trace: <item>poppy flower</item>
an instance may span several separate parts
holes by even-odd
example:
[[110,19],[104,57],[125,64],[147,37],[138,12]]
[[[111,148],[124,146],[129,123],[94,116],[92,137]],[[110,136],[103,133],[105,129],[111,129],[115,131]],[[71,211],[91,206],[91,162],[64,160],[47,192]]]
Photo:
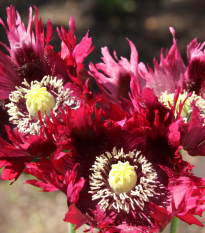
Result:
[[169,51],[166,51],[166,55],[165,58],[161,51],[160,61],[159,65],[156,59],[153,60],[154,64],[154,71],[148,65],[148,70],[142,62],[139,69],[140,76],[147,81],[145,86],[153,89],[156,95],[163,103],[169,107],[168,101],[173,105],[173,97],[175,92],[178,87],[182,88],[178,99],[178,103],[186,98],[187,94],[192,93],[188,99],[185,105],[189,108],[190,112],[192,111],[191,104],[194,101],[196,105],[200,110],[200,117],[203,118],[205,117],[204,113],[205,109],[204,91],[203,76],[204,64],[203,62],[204,58],[204,54],[202,50],[204,43],[202,45],[198,44],[195,38],[191,43],[187,45],[187,54],[188,64],[186,67],[182,59],[177,46],[177,42],[175,38],[175,33],[174,29],[170,26],[170,30],[173,36],[173,44]]
[[[203,85],[197,85],[201,82],[193,81],[190,75],[191,64],[197,59],[203,60],[204,53],[201,50],[203,46],[198,45],[195,40],[190,43],[187,48],[188,60],[188,67],[185,66],[178,49],[174,29],[170,27],[170,30],[173,36],[173,45],[170,50],[166,52],[166,57],[161,53],[159,65],[156,59],[154,59],[154,72],[148,65],[148,70],[143,63],[138,63],[138,54],[134,45],[129,41],[131,49],[131,56],[130,61],[123,57],[119,60],[114,52],[115,61],[111,56],[107,48],[106,47],[102,48],[103,59],[104,63],[96,64],[96,68],[93,64],[90,64],[90,72],[93,76],[98,84],[101,94],[98,94],[100,103],[104,109],[104,115],[109,118],[110,117],[115,120],[119,120],[128,119],[136,111],[141,111],[144,105],[143,98],[148,98],[141,93],[147,88],[151,88],[159,99],[166,107],[171,108],[176,100],[175,107],[174,106],[175,112],[173,121],[182,116],[184,123],[188,123],[191,119],[192,114],[196,114],[196,107],[199,111],[198,117],[201,119],[198,121],[199,127],[195,124],[189,124],[189,129],[184,129],[187,133],[186,138],[195,130],[195,134],[198,138],[199,141],[203,142],[203,133],[201,134],[203,123],[205,108],[205,101],[202,94],[196,88],[192,88],[192,84],[203,89]],[[198,143],[191,144],[189,145],[180,137],[185,150],[192,147],[189,151],[191,155],[204,155],[205,153],[203,146]],[[115,114],[114,112],[110,106],[115,104]],[[120,106],[124,111],[116,111]],[[198,68],[198,72],[202,72],[203,69]],[[183,107],[179,112],[179,106],[183,106]],[[191,125],[195,127],[195,129],[191,129]],[[176,98],[176,92],[179,92]],[[195,115],[192,119],[196,119]],[[199,74],[197,77],[201,77]]]
[[[165,108],[158,104],[157,94],[161,93],[161,85],[164,82],[165,76],[156,75],[151,78],[147,77],[146,83],[139,81],[146,76],[139,75],[143,68],[143,64],[141,62],[137,67],[137,52],[133,44],[130,42],[132,50],[130,64],[126,59],[122,58],[116,62],[114,60],[109,54],[107,48],[102,48],[105,64],[100,63],[95,66],[111,77],[108,78],[97,70],[91,63],[90,68],[92,73],[99,85],[101,92],[98,96],[97,100],[102,105],[105,117],[122,122],[132,117],[135,111],[143,115],[153,124],[155,114],[153,109],[158,110],[158,108],[164,111]],[[203,99],[192,92],[188,93],[184,92],[182,95],[182,89],[178,81],[183,79],[185,77],[182,70],[185,72],[181,57],[177,52],[176,41],[167,56],[165,60],[162,54],[161,60],[165,70],[166,67],[166,72],[161,68],[155,69],[163,74],[170,73],[170,74],[167,78],[172,79],[169,86],[167,81],[162,88],[168,85],[172,94],[169,96],[164,93],[164,97],[162,100],[162,96],[158,96],[159,100],[167,107],[172,109],[172,114],[174,111],[174,117],[170,120],[169,124],[174,123],[174,121],[178,119],[173,127],[175,130],[172,135],[179,135],[179,140],[176,144],[181,146],[191,155],[205,155],[204,144],[204,128]],[[119,94],[120,90],[117,86],[122,77],[125,77],[129,85],[127,87],[128,97],[124,98]],[[134,75],[131,68],[135,65],[138,69],[138,74]],[[154,94],[145,86],[149,84],[154,92]],[[182,73],[173,71],[179,66]],[[122,63],[124,67],[129,67],[129,69],[122,68]],[[150,69],[149,75],[154,74]],[[133,60],[133,56],[136,60],[136,64]],[[115,67],[115,69],[111,69],[111,65]],[[195,137],[191,137],[194,131]],[[157,83],[157,78],[162,80],[158,80],[160,84]],[[152,81],[157,84],[153,85]],[[110,85],[113,81],[113,85],[109,86]],[[120,73],[126,74],[124,76]],[[111,88],[107,90],[108,86]]]
[[[88,82],[89,76],[83,64],[84,59],[94,48],[93,46],[91,49],[92,39],[88,37],[88,32],[79,44],[76,44],[75,29],[75,22],[72,15],[69,22],[70,28],[69,33],[62,27],[62,34],[58,29],[58,33],[62,41],[62,48],[60,53],[55,53],[52,46],[49,44],[52,39],[52,23],[48,19],[46,36],[45,38],[42,22],[38,18],[38,12],[35,6],[36,16],[32,16],[32,8],[29,9],[29,20],[27,30],[25,27],[18,13],[12,4],[7,10],[8,20],[7,18],[8,30],[2,19],[0,22],[6,30],[7,36],[10,44],[10,48],[2,43],[0,44],[5,47],[9,54],[8,55],[0,51],[0,99],[9,99],[10,102],[6,105],[12,123],[16,124],[20,131],[25,133],[40,134],[40,122],[38,118],[38,111],[41,111],[42,118],[46,111],[48,116],[52,108],[55,115],[59,106],[62,107],[67,104],[74,108],[78,107],[81,103],[86,101],[91,95],[90,88],[88,91]],[[32,28],[35,21],[35,34]]]
[[[170,130],[173,126],[170,122],[174,117],[174,113],[157,101],[157,97],[153,99],[154,92],[148,89],[146,95],[150,97],[147,101],[155,107],[149,107],[149,115],[147,119],[142,115],[136,112],[130,119],[121,124],[110,119],[101,121],[102,111],[98,108],[85,105],[75,110],[68,107],[66,112],[62,110],[61,117],[64,123],[53,116],[53,120],[46,119],[47,133],[54,134],[58,145],[58,149],[50,158],[52,165],[58,173],[64,174],[76,167],[77,172],[76,181],[79,182],[83,178],[85,182],[79,194],[79,198],[74,202],[70,201],[74,195],[69,194],[68,203],[69,210],[65,217],[65,221],[73,223],[78,227],[86,223],[90,225],[90,231],[95,227],[100,228],[99,232],[114,232],[157,232],[162,230],[169,221],[175,216],[180,216],[182,219],[190,224],[203,225],[192,216],[195,214],[201,215],[204,209],[204,179],[194,177],[191,172],[192,166],[182,160],[180,153],[180,147],[175,147],[175,142],[170,135]],[[51,178],[47,179],[39,178],[44,184],[33,181],[28,182],[44,189],[44,185],[55,185]],[[29,170],[30,175],[37,173],[43,175],[44,172],[40,164],[35,163],[35,171]],[[163,218],[161,209],[164,214],[167,218]],[[189,204],[192,199],[194,205]],[[92,117],[95,111],[95,116],[92,121]],[[67,187],[72,184],[68,182]],[[182,188],[185,192],[181,192]]]

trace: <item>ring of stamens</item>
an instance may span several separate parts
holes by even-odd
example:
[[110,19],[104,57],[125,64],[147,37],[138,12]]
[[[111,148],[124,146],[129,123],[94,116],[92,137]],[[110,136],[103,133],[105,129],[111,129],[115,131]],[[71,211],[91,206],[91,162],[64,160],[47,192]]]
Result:
[[[40,134],[40,130],[42,125],[39,119],[32,116],[29,112],[26,106],[26,100],[25,96],[31,88],[34,88],[38,86],[42,88],[46,87],[48,91],[52,94],[55,100],[55,107],[52,109],[55,116],[57,116],[59,109],[58,111],[59,106],[63,108],[68,105],[72,108],[79,108],[80,104],[79,100],[76,100],[71,94],[73,93],[68,88],[63,92],[63,81],[57,79],[57,77],[48,76],[44,76],[41,82],[36,81],[32,81],[30,85],[24,78],[24,81],[20,87],[16,87],[16,91],[11,92],[9,96],[10,103],[5,106],[8,108],[8,113],[11,117],[9,119],[13,124],[17,124],[20,132],[35,134]],[[45,120],[42,118],[43,122]]]
[[[155,190],[156,185],[161,188],[162,184],[158,184],[157,178],[157,174],[153,168],[151,163],[149,163],[145,157],[139,152],[132,151],[127,154],[124,153],[122,149],[118,151],[115,147],[112,152],[113,153],[106,152],[95,159],[96,161],[90,170],[94,172],[89,176],[90,182],[90,191],[88,192],[92,194],[92,200],[99,199],[99,204],[102,210],[115,208],[118,212],[122,210],[129,213],[130,210],[135,210],[138,208],[143,209],[145,202],[149,202],[149,198],[154,196],[155,194],[158,195]],[[110,187],[108,179],[108,175],[111,169],[112,164],[115,164],[119,161],[124,162],[128,161],[134,168],[136,173],[140,173],[139,178],[134,187],[128,192],[117,193]]]

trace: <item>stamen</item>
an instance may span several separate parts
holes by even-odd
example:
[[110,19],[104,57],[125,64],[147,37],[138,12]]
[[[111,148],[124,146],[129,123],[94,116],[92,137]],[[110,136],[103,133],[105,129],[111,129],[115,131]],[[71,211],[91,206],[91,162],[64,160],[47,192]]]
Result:
[[[59,107],[64,108],[66,104],[73,108],[78,108],[80,105],[80,100],[76,100],[71,94],[72,93],[68,88],[63,92],[63,81],[51,76],[45,76],[40,82],[36,81],[32,81],[30,85],[25,79],[20,87],[16,87],[16,91],[14,91],[9,95],[10,103],[5,106],[8,107],[8,112],[11,117],[9,119],[12,123],[16,124],[20,132],[35,134],[40,134],[40,130],[42,125],[38,117],[38,112],[40,109],[42,117],[45,113],[49,116],[52,109],[56,118],[59,110]],[[39,91],[39,95],[31,97],[34,90],[34,93]],[[49,103],[47,107],[46,101]],[[41,110],[41,105],[44,106]],[[28,97],[26,102],[26,96]],[[36,99],[37,96],[40,99]],[[43,122],[45,120],[42,118]]]
[[[136,210],[138,208],[143,210],[145,202],[149,202],[149,198],[154,196],[156,193],[155,189],[157,186],[157,174],[152,167],[151,163],[149,163],[143,155],[139,152],[132,151],[127,154],[124,153],[123,149],[118,151],[114,147],[112,153],[106,152],[97,158],[94,164],[90,170],[93,172],[89,178],[90,180],[90,189],[89,193],[93,194],[92,200],[100,199],[99,204],[103,210],[115,208],[119,212],[122,210],[128,213],[132,210]],[[125,185],[131,181],[132,177],[135,177],[133,182],[131,186],[126,186],[130,188],[127,188],[124,192],[123,185],[120,185],[119,189],[114,188],[113,184],[124,184]],[[139,181],[137,181],[137,169],[140,173]],[[109,173],[109,182],[108,179],[108,171]],[[118,164],[115,162],[118,161]]]

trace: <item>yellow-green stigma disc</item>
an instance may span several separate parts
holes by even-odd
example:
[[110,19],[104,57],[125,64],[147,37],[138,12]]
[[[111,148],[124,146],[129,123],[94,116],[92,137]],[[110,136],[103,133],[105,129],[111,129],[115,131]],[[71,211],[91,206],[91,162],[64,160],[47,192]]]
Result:
[[40,87],[40,85],[36,85],[38,86],[33,86],[32,85],[31,90],[28,90],[26,95],[25,96],[26,100],[27,98],[26,105],[29,112],[33,117],[38,118],[38,110],[39,112],[40,110],[42,118],[45,114],[45,110],[48,116],[50,116],[50,112],[55,106],[55,100],[53,96],[47,91],[46,87]]
[[118,161],[118,164],[116,164],[112,165],[112,168],[109,174],[109,183],[112,189],[118,193],[128,192],[135,187],[137,179],[137,175],[134,169],[135,168],[128,163],[130,162],[126,162],[124,163],[120,161]]
[[[174,94],[175,93],[171,94],[166,94],[166,92],[164,93],[163,94],[161,98],[161,103],[162,101],[164,105],[165,104],[169,109],[170,107],[168,103],[169,101],[172,106],[173,106]],[[184,104],[181,114],[181,116],[186,117],[189,112],[192,108],[191,107],[190,101],[190,97],[189,97]],[[180,100],[182,104],[185,99],[186,99],[187,95],[186,93],[182,94],[179,94],[179,95],[176,105],[176,111],[179,111],[179,108]],[[175,118],[177,115],[175,111],[175,113]]]

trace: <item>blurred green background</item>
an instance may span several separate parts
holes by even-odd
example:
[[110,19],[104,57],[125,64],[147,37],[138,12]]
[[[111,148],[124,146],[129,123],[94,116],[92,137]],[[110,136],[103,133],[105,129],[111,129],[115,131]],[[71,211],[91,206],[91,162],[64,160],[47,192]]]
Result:
[[[186,54],[186,50],[187,44],[197,37],[199,42],[205,41],[205,1],[187,0],[79,0],[69,0],[65,1],[61,0],[56,1],[52,0],[35,0],[31,1],[15,0],[0,0],[0,17],[5,23],[7,18],[6,11],[6,6],[14,5],[20,14],[23,21],[27,27],[29,6],[36,5],[44,25],[46,25],[48,19],[50,18],[53,24],[54,38],[51,43],[53,45],[56,52],[60,51],[60,41],[55,29],[61,25],[68,29],[68,23],[70,15],[73,15],[76,22],[76,34],[78,44],[89,28],[89,34],[93,41],[93,45],[96,45],[96,49],[86,58],[85,63],[88,68],[89,62],[97,63],[101,61],[101,47],[108,46],[110,53],[116,50],[118,57],[123,56],[129,58],[130,54],[130,49],[126,38],[129,38],[135,45],[139,54],[139,60],[153,67],[152,63],[154,56],[159,61],[161,48],[170,48],[172,44],[172,36],[169,30],[170,26],[175,27],[179,50],[185,62],[187,61]],[[67,211],[66,198],[61,192],[47,193],[38,192],[37,188],[23,183],[31,177],[24,173],[14,184],[10,186],[10,182],[0,181],[0,233],[62,233],[67,232],[67,225],[63,221],[64,215]],[[199,176],[205,178],[204,165],[205,167],[205,158],[191,158],[187,156],[186,159],[193,164],[196,164],[195,173]],[[187,224],[180,222],[178,232],[183,233],[205,233],[205,229],[195,226],[188,226]],[[9,45],[7,39],[5,31],[0,25],[0,41]],[[84,228],[82,228],[77,232],[82,233]],[[201,220],[205,224],[205,217]],[[168,226],[164,232],[168,232]]]

